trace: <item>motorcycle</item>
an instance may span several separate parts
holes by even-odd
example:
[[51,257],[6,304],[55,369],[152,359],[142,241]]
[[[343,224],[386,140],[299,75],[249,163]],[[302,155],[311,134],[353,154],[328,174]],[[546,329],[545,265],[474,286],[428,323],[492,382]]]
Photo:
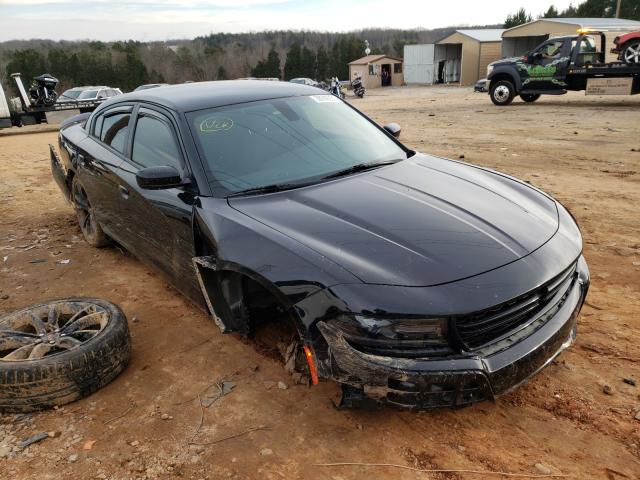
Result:
[[351,86],[356,96],[360,97],[358,98],[363,98],[363,97],[365,93],[365,88],[362,83],[362,76],[357,73],[356,72],[354,80],[351,82]]
[[339,98],[344,99],[345,95],[342,89],[341,84],[338,78],[336,77],[332,77],[331,80],[330,86],[328,91]]
[[49,74],[44,74],[33,78],[34,80],[29,90],[30,97],[32,98],[36,106],[51,106],[56,103],[58,96],[54,89],[58,83],[58,79]]

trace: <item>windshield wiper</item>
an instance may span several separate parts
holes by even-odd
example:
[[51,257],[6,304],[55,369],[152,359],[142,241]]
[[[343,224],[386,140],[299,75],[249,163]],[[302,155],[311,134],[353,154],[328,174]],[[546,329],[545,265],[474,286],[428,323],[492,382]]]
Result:
[[291,183],[289,184],[274,184],[258,187],[237,191],[227,195],[227,198],[246,195],[259,194],[275,193],[276,192],[288,190],[308,185],[304,183]]
[[384,162],[369,163],[357,164],[342,170],[333,173],[323,177],[323,180],[345,176],[355,173],[375,169],[379,167],[396,163],[402,160],[400,159],[394,159],[396,160],[382,161]]

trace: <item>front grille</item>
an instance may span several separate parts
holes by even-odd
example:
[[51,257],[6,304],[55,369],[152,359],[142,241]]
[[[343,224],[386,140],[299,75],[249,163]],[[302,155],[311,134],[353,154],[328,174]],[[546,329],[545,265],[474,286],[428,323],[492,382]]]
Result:
[[568,269],[536,290],[488,309],[454,319],[457,333],[464,346],[469,349],[477,349],[498,341],[530,324],[540,312],[560,301],[562,294],[567,290],[574,280],[576,272],[575,264]]
[[385,345],[381,343],[377,344],[367,344],[347,338],[347,341],[352,347],[361,352],[373,355],[380,356],[406,358],[425,358],[439,356],[444,356],[452,353],[452,349],[447,345],[425,345],[418,347],[409,348],[400,346],[396,344],[391,344]]
[[465,372],[459,375],[454,374],[444,375],[430,375],[403,380],[391,378],[388,379],[388,391],[385,399],[388,404],[403,408],[414,408],[419,410],[448,407],[464,406],[491,398],[490,390],[483,374],[476,372]]

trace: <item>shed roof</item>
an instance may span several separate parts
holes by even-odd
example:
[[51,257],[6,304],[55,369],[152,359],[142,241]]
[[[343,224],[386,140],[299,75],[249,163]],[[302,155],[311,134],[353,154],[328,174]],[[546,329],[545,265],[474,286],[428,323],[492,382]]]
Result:
[[450,39],[455,39],[453,43],[459,43],[459,38],[456,36],[462,35],[473,41],[481,43],[488,42],[501,42],[504,29],[460,29],[437,41],[436,44],[447,43],[451,43]]
[[504,29],[463,29],[459,30],[456,30],[457,32],[472,38],[480,42],[497,42],[502,40],[502,34],[504,31]]
[[402,59],[401,59],[383,54],[377,55],[368,55],[361,58],[353,61],[348,64],[351,65],[359,65],[372,63],[380,60],[386,58],[396,61],[402,62]]
[[507,32],[521,28],[524,26],[542,22],[561,23],[563,24],[574,25],[580,28],[609,29],[633,29],[640,28],[640,21],[616,18],[588,18],[566,17],[564,18],[542,18],[537,20],[513,27],[504,31]]

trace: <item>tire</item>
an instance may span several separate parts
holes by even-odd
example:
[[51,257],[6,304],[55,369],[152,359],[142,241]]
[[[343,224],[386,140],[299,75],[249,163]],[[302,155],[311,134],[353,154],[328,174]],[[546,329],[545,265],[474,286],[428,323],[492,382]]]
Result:
[[111,243],[110,238],[105,234],[95,216],[93,208],[84,188],[76,176],[72,181],[72,199],[78,220],[79,225],[85,239],[91,246],[98,248],[105,247]]
[[532,103],[536,101],[540,98],[541,95],[539,94],[521,94],[520,96],[523,101],[528,103]]
[[510,104],[513,100],[515,96],[516,92],[513,83],[507,80],[501,80],[491,84],[490,95],[492,102],[496,105],[501,106],[505,106]]
[[0,412],[28,412],[65,404],[89,395],[110,382],[127,367],[131,354],[131,343],[126,317],[119,307],[104,300],[89,298],[71,298],[42,303],[14,312],[0,316]]
[[623,61],[627,64],[632,65],[636,64],[640,64],[640,40],[635,40],[630,42],[625,45],[621,56]]

